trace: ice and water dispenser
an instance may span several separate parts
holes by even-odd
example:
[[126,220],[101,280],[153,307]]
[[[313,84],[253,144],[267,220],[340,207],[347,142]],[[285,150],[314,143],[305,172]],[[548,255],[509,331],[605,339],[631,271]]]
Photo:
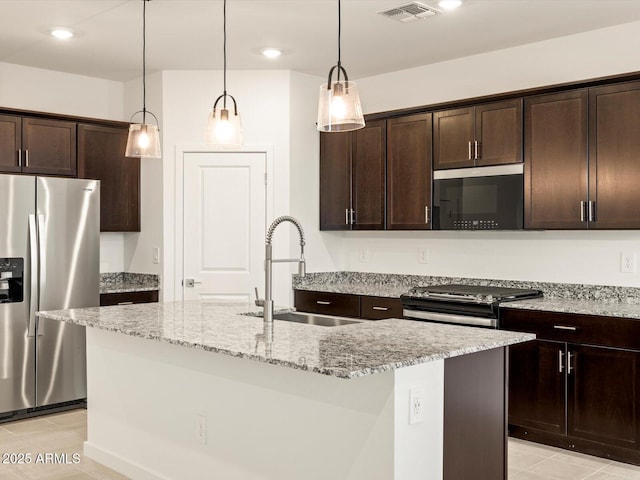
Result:
[[22,302],[24,297],[24,284],[23,280],[24,276],[24,258],[0,258],[0,303],[11,303]]

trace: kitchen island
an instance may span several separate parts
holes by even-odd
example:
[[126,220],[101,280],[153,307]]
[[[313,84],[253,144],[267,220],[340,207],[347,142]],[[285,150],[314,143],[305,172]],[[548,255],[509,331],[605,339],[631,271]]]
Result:
[[[530,334],[434,324],[395,319],[328,327],[274,320],[272,331],[267,331],[254,306],[206,301],[192,301],[93,308],[39,313],[40,317],[87,326],[88,436],[84,451],[88,456],[132,478],[165,479],[339,479],[396,480],[462,478],[455,473],[473,456],[491,457],[494,448],[502,455],[489,476],[476,478],[506,478],[505,347],[535,338]],[[484,466],[475,463],[471,468],[476,471]]]

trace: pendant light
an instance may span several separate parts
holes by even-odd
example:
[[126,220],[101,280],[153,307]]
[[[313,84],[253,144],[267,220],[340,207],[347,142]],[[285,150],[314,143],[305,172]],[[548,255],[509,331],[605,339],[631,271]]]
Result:
[[[357,87],[355,82],[349,81],[347,73],[341,63],[341,1],[338,0],[338,63],[330,69],[327,83],[320,87],[317,128],[323,132],[343,132],[363,128],[365,124]],[[337,79],[333,82],[333,73],[337,70]],[[341,81],[341,74],[345,77]]]
[[[143,106],[142,110],[135,112],[132,116],[130,122],[137,114],[142,113],[142,123],[131,123],[127,141],[125,156],[130,157],[143,157],[160,158],[161,156],[158,121],[156,116],[151,112],[146,109],[146,3],[151,0],[142,0],[143,6]],[[147,115],[151,115],[155,120],[155,124],[147,124]]]
[[[223,94],[217,98],[209,115],[206,136],[206,143],[221,148],[229,149],[232,148],[240,148],[242,145],[242,131],[241,122],[235,98],[227,93],[226,84],[227,61],[226,48],[226,8],[227,0],[223,1],[223,35],[224,39],[223,46]],[[230,112],[227,108],[227,96],[233,103],[233,112]],[[218,110],[218,104],[222,99],[222,108]]]

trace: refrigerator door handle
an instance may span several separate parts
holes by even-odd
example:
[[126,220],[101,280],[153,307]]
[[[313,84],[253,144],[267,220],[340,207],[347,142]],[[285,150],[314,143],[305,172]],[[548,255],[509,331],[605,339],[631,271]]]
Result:
[[36,315],[38,295],[38,248],[36,224],[35,214],[30,214],[28,219],[29,225],[30,263],[31,264],[30,271],[31,280],[30,293],[29,323],[27,337],[34,337],[36,333]]
[[[38,297],[45,289],[46,285],[46,270],[45,272],[46,264],[46,256],[45,241],[42,237],[45,231],[44,216],[43,214],[37,214],[38,230],[38,243],[39,279]],[[40,328],[38,319],[36,317],[36,326],[37,336],[43,336],[42,328]]]

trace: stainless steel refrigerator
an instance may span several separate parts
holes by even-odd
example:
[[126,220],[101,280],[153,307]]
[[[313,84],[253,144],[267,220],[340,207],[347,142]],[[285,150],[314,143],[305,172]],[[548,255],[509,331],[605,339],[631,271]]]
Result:
[[0,418],[32,411],[40,407],[83,399],[86,395],[86,361],[85,328],[66,323],[37,318],[36,311],[99,306],[99,210],[100,186],[98,181],[44,177],[0,175],[0,312]]

